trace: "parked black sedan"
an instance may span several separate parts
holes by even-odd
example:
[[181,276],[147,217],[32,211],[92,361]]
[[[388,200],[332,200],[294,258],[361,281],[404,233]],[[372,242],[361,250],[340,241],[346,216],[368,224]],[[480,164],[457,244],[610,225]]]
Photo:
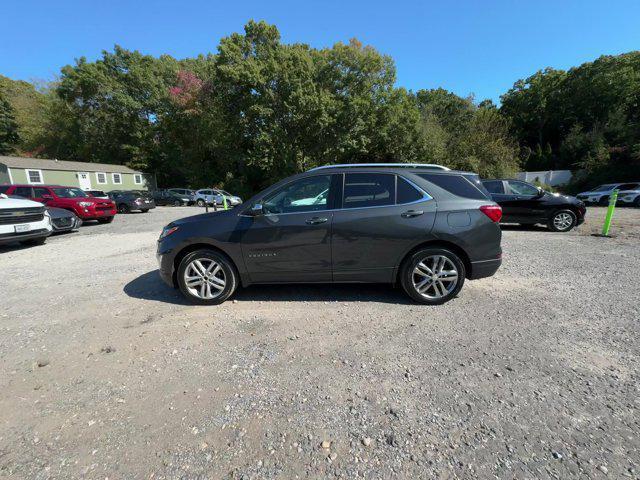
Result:
[[153,193],[153,198],[157,206],[158,205],[168,205],[179,206],[188,205],[192,202],[190,196],[186,195],[182,195],[173,191],[169,190],[158,190]]
[[53,233],[57,233],[68,232],[76,230],[82,225],[82,220],[79,218],[71,211],[60,208],[52,207],[47,207],[47,210],[51,218],[51,224],[53,229]]
[[148,212],[151,209],[155,208],[156,205],[154,201],[148,194],[148,192],[119,190],[115,190],[108,193],[108,195],[116,204],[119,213],[128,213],[135,210],[138,210],[144,213]]
[[541,188],[523,181],[510,179],[489,179],[481,181],[491,195],[493,200],[501,206],[503,213],[501,223],[515,223],[524,225],[545,224],[549,229],[559,232],[566,232],[583,223],[586,210],[585,204],[575,197],[547,192]]

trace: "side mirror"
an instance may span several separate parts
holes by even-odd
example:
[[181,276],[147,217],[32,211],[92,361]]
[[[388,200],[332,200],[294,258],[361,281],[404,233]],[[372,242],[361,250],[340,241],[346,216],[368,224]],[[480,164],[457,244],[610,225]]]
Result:
[[537,197],[541,197],[545,194],[545,190],[540,187],[537,187],[538,193],[537,192]]
[[255,203],[250,209],[248,213],[253,216],[259,216],[264,214],[264,209],[262,203]]

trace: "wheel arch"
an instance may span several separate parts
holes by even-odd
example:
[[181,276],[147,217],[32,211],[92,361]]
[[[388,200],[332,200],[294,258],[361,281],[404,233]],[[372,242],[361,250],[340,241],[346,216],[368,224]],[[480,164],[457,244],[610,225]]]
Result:
[[239,282],[243,283],[238,266],[231,256],[229,254],[219,247],[210,243],[202,242],[195,242],[197,243],[188,244],[178,251],[173,260],[173,265],[172,282],[177,288],[177,273],[180,263],[185,256],[195,251],[204,249],[213,251],[224,256],[229,262],[234,269]]
[[394,275],[394,285],[400,284],[400,273],[404,262],[420,249],[427,248],[444,248],[449,250],[456,254],[463,262],[465,269],[465,278],[469,278],[471,273],[472,267],[470,259],[466,251],[458,245],[450,241],[437,239],[439,240],[431,240],[423,242],[415,246],[403,256],[398,266]]

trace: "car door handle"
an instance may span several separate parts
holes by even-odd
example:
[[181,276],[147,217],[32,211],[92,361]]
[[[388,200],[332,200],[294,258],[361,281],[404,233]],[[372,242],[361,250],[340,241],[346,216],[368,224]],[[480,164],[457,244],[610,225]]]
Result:
[[320,217],[315,217],[308,219],[305,223],[309,225],[315,225],[324,223],[328,221],[328,218]]
[[424,214],[424,211],[420,210],[409,210],[404,212],[400,215],[404,218],[410,218],[422,215]]

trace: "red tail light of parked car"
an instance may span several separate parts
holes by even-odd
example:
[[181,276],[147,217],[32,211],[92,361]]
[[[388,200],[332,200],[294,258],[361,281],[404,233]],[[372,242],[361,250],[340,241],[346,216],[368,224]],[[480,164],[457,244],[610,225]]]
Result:
[[490,218],[493,222],[497,223],[501,221],[502,215],[502,208],[497,205],[484,205],[480,207],[480,211],[481,211]]

